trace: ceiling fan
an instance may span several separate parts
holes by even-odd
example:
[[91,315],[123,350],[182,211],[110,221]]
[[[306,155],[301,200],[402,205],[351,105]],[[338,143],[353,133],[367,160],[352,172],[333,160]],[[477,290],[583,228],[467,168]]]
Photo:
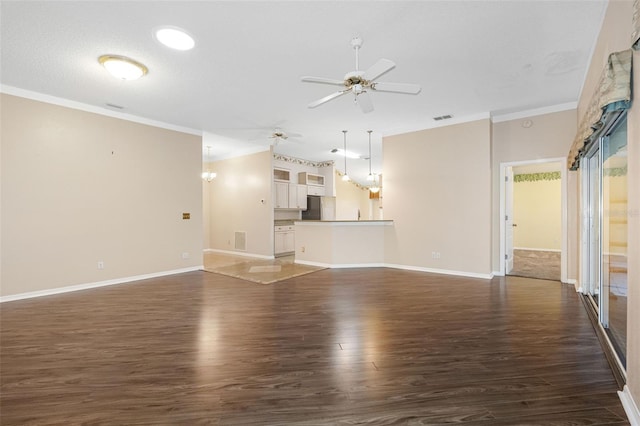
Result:
[[302,135],[297,133],[285,132],[280,128],[275,128],[271,134],[268,138],[273,139],[273,144],[276,145],[280,142],[288,140],[289,138],[296,139],[302,137]]
[[313,102],[308,105],[309,108],[315,108],[331,100],[351,92],[355,97],[355,101],[363,112],[367,113],[374,110],[373,104],[369,96],[369,91],[376,91],[409,94],[418,94],[421,90],[421,85],[401,83],[380,82],[374,81],[378,78],[395,68],[395,63],[387,59],[380,59],[375,64],[365,71],[359,70],[358,52],[363,43],[361,37],[356,37],[351,40],[351,44],[355,51],[355,71],[350,72],[345,75],[343,80],[339,80],[320,77],[306,76],[301,77],[301,82],[308,82],[342,86],[345,88]]

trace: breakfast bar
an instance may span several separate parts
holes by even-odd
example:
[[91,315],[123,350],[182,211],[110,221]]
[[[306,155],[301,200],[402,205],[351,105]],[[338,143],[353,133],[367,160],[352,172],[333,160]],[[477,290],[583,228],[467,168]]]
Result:
[[295,263],[333,268],[368,267],[383,266],[385,262],[385,236],[393,227],[393,220],[353,220],[349,221],[295,221]]

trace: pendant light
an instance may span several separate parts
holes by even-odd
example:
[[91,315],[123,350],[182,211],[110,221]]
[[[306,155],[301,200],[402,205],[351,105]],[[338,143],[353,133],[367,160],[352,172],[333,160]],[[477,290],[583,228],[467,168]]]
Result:
[[346,151],[347,153],[346,138],[347,130],[343,130],[344,140],[344,175],[342,176],[342,180],[346,182],[350,180],[350,179],[347,172],[347,158]]
[[[217,173],[213,172],[211,172],[207,167],[207,170],[202,173],[202,179],[206,180],[207,182],[211,182],[217,175]],[[209,160],[210,156],[210,146],[207,146],[207,153],[205,161],[206,162]]]
[[368,189],[373,193],[376,193],[380,191],[380,189],[377,183],[377,176],[374,174],[372,174],[371,167],[372,158],[371,149],[371,136],[372,130],[368,130],[369,142],[369,175],[367,176],[367,180],[373,182],[372,186]]

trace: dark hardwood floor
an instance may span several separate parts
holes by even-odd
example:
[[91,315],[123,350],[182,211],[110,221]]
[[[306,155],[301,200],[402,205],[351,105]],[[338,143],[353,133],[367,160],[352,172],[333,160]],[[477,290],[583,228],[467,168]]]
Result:
[[467,425],[628,425],[616,392],[616,384],[585,311],[572,286],[518,277],[499,278],[489,281],[375,268],[344,270],[324,270],[271,285],[261,285],[207,272],[196,272],[85,291],[1,304],[0,364],[1,370],[0,421],[1,425],[92,424],[349,425],[433,425],[457,423]]

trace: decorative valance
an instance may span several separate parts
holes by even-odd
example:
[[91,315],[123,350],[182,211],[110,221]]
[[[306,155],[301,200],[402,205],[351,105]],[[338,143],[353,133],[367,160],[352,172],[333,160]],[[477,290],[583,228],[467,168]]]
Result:
[[598,136],[598,132],[602,127],[607,114],[617,111],[621,111],[629,108],[631,103],[631,82],[632,52],[631,49],[613,53],[609,56],[607,65],[602,74],[599,83],[579,126],[577,133],[568,155],[568,166],[570,170],[576,170],[579,166],[580,157],[585,147]]
[[633,49],[640,50],[640,0],[635,0],[633,6],[633,14],[632,21],[633,25],[632,30],[632,39],[631,41]]

